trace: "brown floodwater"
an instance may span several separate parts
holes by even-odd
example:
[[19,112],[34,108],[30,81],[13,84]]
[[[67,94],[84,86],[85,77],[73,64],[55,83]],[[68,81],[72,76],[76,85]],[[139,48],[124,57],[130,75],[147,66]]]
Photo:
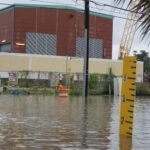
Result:
[[90,96],[86,105],[81,97],[77,97],[61,98],[54,96],[21,96],[5,95],[1,95],[0,98],[0,150],[81,150],[79,149],[88,150],[150,150],[150,97],[137,97],[135,103],[134,127],[132,140],[131,142],[131,138],[119,137],[119,97],[105,96]]

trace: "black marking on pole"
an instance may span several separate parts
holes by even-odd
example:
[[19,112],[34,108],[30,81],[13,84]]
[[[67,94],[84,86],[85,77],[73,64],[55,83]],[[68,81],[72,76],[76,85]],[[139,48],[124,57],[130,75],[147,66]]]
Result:
[[129,106],[133,108],[134,106],[135,105],[131,105]]
[[134,122],[127,121],[127,120],[124,122],[131,124]]
[[137,67],[135,66],[131,66],[131,68],[135,69]]
[[136,74],[136,72],[132,72],[132,74]]
[[135,86],[135,83],[133,83],[131,84]]
[[136,96],[133,94],[131,94],[131,96]]
[[132,88],[128,89],[131,91],[135,91],[135,89],[130,89]]
[[138,61],[133,61],[133,63],[136,63]]
[[126,99],[126,101],[134,102],[134,100],[132,99]]
[[133,134],[129,132],[125,132],[127,133],[126,134],[131,135]]
[[130,130],[132,130],[132,127],[129,127]]
[[133,116],[130,116],[131,119],[133,119]]
[[128,110],[128,112],[133,113],[133,111],[132,110]]
[[137,78],[132,77],[128,77],[128,79],[135,80]]

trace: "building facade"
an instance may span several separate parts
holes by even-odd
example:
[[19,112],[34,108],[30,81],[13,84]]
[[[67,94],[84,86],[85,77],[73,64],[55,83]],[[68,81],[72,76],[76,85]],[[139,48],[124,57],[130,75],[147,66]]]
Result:
[[[62,56],[66,56],[83,57],[84,53],[85,38],[84,37],[84,14],[83,10],[71,7],[65,6],[26,5],[17,4],[0,10],[0,52],[26,53],[31,54],[54,55]],[[113,20],[112,16],[94,12],[91,12],[90,17],[90,51],[89,53],[91,58],[103,58],[112,59],[112,36]]]

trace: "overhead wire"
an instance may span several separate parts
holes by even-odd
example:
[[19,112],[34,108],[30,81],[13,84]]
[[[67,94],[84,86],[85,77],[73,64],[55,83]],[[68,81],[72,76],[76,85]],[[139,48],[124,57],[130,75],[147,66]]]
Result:
[[[96,7],[92,7],[90,8],[96,9],[100,11],[108,12],[109,11],[103,8],[102,9],[98,8],[98,6],[106,6],[104,7],[109,6],[111,6],[111,8],[116,8],[114,9],[119,8],[120,11],[122,9],[124,12],[126,10],[126,14],[120,12],[119,14],[119,12],[115,12],[115,10],[113,13],[121,15],[125,15],[124,16],[112,15],[111,13],[112,16],[118,18],[128,20],[136,21],[137,22],[142,22],[135,19],[129,18],[127,17],[128,13],[127,15],[128,12],[132,12],[133,14],[133,11],[129,11],[126,9],[123,9],[119,7],[115,7],[111,5],[104,4],[102,5],[102,2],[101,5],[96,5]],[[111,14],[106,13],[109,15]],[[92,1],[91,0],[91,2],[92,2]]]
[[[109,7],[114,8],[120,10],[126,11],[128,12],[131,11],[129,12],[134,12],[137,13],[133,10],[127,9],[128,8],[123,8],[123,4],[122,7],[119,7],[117,6],[104,3],[97,2],[93,0],[91,0],[89,1],[96,5],[101,6]],[[84,0],[76,0],[79,1],[86,1]]]
[[107,4],[95,2],[96,1],[91,0],[90,2],[94,3],[96,5],[109,7],[114,8],[116,9],[125,11],[133,13],[142,14],[144,13],[141,12],[137,12],[131,9],[122,8],[124,7],[122,6],[123,7],[114,6]]
[[[121,8],[116,6],[108,5],[110,4],[99,3],[92,0],[90,2],[94,3],[96,5],[105,7],[109,7],[121,10],[126,11],[135,12],[135,11],[123,8]],[[42,0],[30,0],[28,1],[39,2],[45,3],[58,4],[67,5],[71,5],[73,4],[69,4],[57,2],[53,2]],[[4,3],[0,3],[0,5],[11,5],[13,4]],[[76,2],[77,7],[78,5],[83,6],[77,3],[78,0],[73,1],[75,0],[71,0],[74,2]],[[85,0],[81,0],[79,1],[83,1]]]
[[[111,15],[116,18],[125,19],[132,20],[134,19],[127,18],[127,14],[116,12],[114,10],[113,14],[114,13],[119,15],[113,15],[108,13],[108,10],[104,9],[107,7],[120,10],[127,12],[134,12],[134,11],[123,8],[121,8],[116,6],[108,5],[110,4],[99,3],[92,0],[89,2],[91,2],[97,6],[95,7],[90,7],[99,11],[102,11],[107,12],[108,15]],[[44,0],[28,0],[30,1],[44,3],[56,4],[61,5],[74,6],[71,4],[69,4],[57,2],[52,2]],[[76,7],[80,6],[81,7],[85,7],[81,4],[77,3],[78,0],[73,1],[76,2],[75,8]],[[12,4],[4,3],[0,3],[0,5],[5,5],[9,6],[10,5],[14,5]],[[102,6],[103,8],[101,9],[97,7],[99,7]],[[124,16],[118,16],[120,15],[126,15]],[[133,21],[137,21],[139,20],[135,20]],[[79,0],[82,1],[84,0]]]
[[72,6],[72,4],[63,3],[57,2],[53,2],[42,0],[28,0],[31,1],[44,3],[56,4],[61,5],[65,5]]
[[[110,5],[102,3],[98,3],[92,0],[93,1],[89,1],[92,2],[97,5],[96,7],[90,7],[96,9],[100,11],[105,11],[106,12],[107,11],[108,13],[108,10],[106,10],[103,8],[104,9],[99,9],[97,6],[100,6],[113,8],[121,10],[128,12],[128,11],[132,12],[134,12],[127,9],[122,8],[115,6]],[[72,4],[68,4],[62,3],[52,2],[41,0],[29,0],[31,1],[42,2],[56,4],[60,4],[65,5],[72,6]],[[134,19],[127,18],[127,13],[126,15],[125,13],[126,16],[121,17],[123,16],[113,15],[112,16],[117,18],[124,19],[132,20]],[[76,3],[76,7],[77,6],[85,7],[83,5]],[[125,14],[124,13],[113,12],[116,14],[123,15]],[[75,2],[78,1],[78,0],[73,1]],[[80,0],[80,1],[84,1],[82,0]],[[133,20],[136,21],[138,20]]]

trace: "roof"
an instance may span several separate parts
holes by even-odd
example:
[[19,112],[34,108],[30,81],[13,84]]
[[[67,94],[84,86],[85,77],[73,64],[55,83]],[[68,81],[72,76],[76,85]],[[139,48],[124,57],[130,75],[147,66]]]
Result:
[[[65,5],[44,5],[30,4],[13,4],[15,5],[11,5],[7,7],[0,9],[0,13],[2,13],[10,11],[15,8],[19,7],[28,8],[44,8],[59,9],[74,10],[82,12],[84,12],[84,10],[79,8],[74,7]],[[110,15],[105,14],[92,11],[90,11],[90,14],[102,17],[109,19],[113,19],[113,17],[114,16]]]

